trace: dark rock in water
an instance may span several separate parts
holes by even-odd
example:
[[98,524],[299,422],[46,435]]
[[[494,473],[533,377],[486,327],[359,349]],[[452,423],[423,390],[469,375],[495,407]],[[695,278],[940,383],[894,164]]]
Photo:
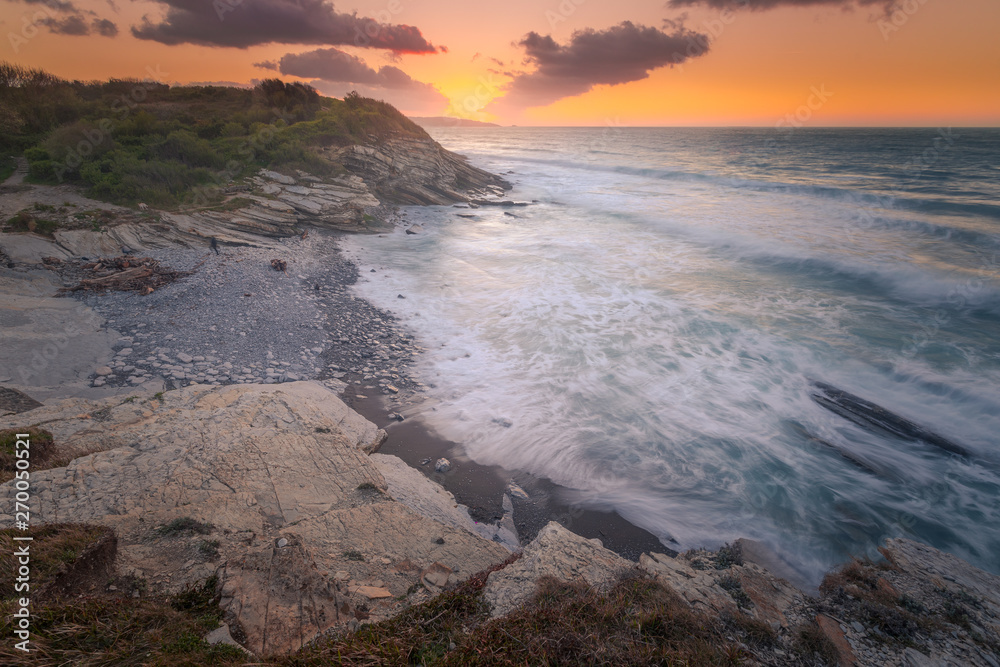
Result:
[[810,394],[814,401],[831,411],[864,428],[875,429],[905,440],[920,441],[959,456],[968,457],[972,454],[965,448],[871,402],[822,382],[812,380],[812,384],[819,392]]
[[520,201],[501,199],[475,199],[471,203],[481,206],[495,206],[507,208],[510,207],[522,207],[529,206],[531,203],[524,201]]
[[887,476],[887,472],[878,467],[845,447],[837,445],[817,436],[800,424],[793,421],[791,425],[795,432],[800,436],[812,443],[831,450],[858,468],[864,471],[877,476]]

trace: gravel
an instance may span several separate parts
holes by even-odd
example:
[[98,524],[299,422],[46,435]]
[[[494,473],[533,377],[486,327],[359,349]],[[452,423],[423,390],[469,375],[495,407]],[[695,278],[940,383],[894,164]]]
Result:
[[[419,349],[389,314],[352,295],[350,287],[358,278],[357,266],[342,256],[337,245],[337,233],[313,230],[305,239],[293,238],[279,242],[280,248],[222,247],[220,256],[197,249],[160,249],[143,253],[174,269],[195,272],[146,296],[131,292],[78,293],[74,295],[107,319],[107,326],[121,334],[113,360],[91,379],[94,386],[133,386],[161,377],[169,390],[194,383],[217,385],[320,380],[339,391],[354,384],[357,392],[411,396],[421,388],[405,371]],[[272,258],[287,261],[287,272],[276,271],[270,266]]]

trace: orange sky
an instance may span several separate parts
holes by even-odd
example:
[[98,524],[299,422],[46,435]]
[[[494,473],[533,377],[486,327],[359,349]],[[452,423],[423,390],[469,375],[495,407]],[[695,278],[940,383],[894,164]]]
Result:
[[[331,94],[355,88],[386,99],[412,115],[453,115],[524,125],[774,125],[783,119],[810,126],[867,125],[1000,126],[1000,3],[995,0],[905,0],[909,13],[896,14],[897,29],[887,33],[880,6],[845,9],[832,6],[788,7],[724,15],[700,5],[687,9],[685,28],[712,37],[708,52],[677,67],[654,67],[644,79],[616,85],[597,85],[590,91],[535,108],[505,110],[500,117],[480,111],[495,97],[502,97],[509,77],[496,71],[531,70],[518,43],[531,30],[566,45],[575,31],[591,28],[600,32],[625,21],[670,31],[663,19],[679,19],[683,13],[660,2],[577,0],[509,0],[491,5],[457,0],[356,0],[353,4],[336,3],[336,10],[414,27],[432,44],[447,47],[448,52],[395,57],[387,51],[336,44],[336,48],[362,59],[375,70],[391,64],[428,87],[368,89],[342,82],[321,88]],[[33,20],[66,16],[35,1],[0,0],[0,26],[3,36],[0,59],[45,69],[66,78],[144,77],[149,66],[168,82],[229,81],[242,83],[279,74],[253,66],[259,61],[278,61],[284,54],[309,52],[329,44],[265,44],[244,48],[168,44],[134,38],[129,29],[147,15],[156,23],[164,14],[163,5],[147,0],[77,0],[73,3],[87,22],[98,17],[114,21],[120,30],[116,37],[55,35]],[[232,4],[235,13],[241,0],[215,0]]]

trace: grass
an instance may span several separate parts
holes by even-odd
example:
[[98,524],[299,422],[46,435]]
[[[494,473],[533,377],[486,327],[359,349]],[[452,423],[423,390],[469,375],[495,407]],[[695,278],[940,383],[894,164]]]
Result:
[[219,540],[201,540],[198,544],[198,550],[204,557],[210,560],[213,560],[219,556],[219,549],[220,544]]
[[0,183],[5,181],[16,171],[16,161],[14,156],[4,155],[0,157]]
[[[244,665],[248,657],[238,648],[222,645],[210,646],[201,638],[219,625],[221,616],[218,606],[217,581],[213,578],[173,597],[131,598],[103,597],[49,604],[33,610],[31,644],[33,651],[27,655],[15,649],[13,641],[0,642],[0,664],[43,666],[70,664],[84,666],[111,665],[159,665],[163,666]],[[6,637],[13,636],[9,602],[1,604],[0,632]]]
[[[0,483],[14,479],[18,470],[24,470],[17,467],[18,451],[27,451],[28,472],[31,473],[65,464],[67,462],[55,460],[55,444],[53,436],[49,431],[36,427],[30,427],[25,429],[18,429],[0,430]],[[28,434],[29,449],[17,448],[18,433]]]
[[822,664],[834,667],[839,664],[839,655],[836,647],[817,625],[808,625],[798,630],[794,646],[800,654],[818,661]]
[[60,228],[60,223],[49,219],[40,217],[28,211],[21,211],[8,219],[4,231],[16,233],[33,233],[50,238],[54,238],[54,232]]
[[19,596],[12,585],[6,583],[14,581],[17,565],[12,555],[16,548],[26,543],[14,541],[14,537],[32,537],[30,544],[30,580],[31,592],[35,594],[77,559],[86,548],[94,543],[106,533],[108,529],[84,524],[51,524],[26,530],[8,529],[0,531],[0,548],[4,554],[0,562],[0,581],[6,582],[0,589],[0,600],[9,600]]
[[938,622],[932,615],[921,613],[922,607],[913,600],[898,594],[884,580],[884,574],[892,570],[893,566],[888,563],[875,564],[869,560],[854,559],[840,569],[825,576],[820,588],[821,592],[844,604],[860,622],[878,633],[872,636],[880,637],[884,641],[910,645],[920,633],[931,631]]
[[[156,208],[167,209],[218,207],[227,210],[245,205],[245,198],[225,201],[225,187],[244,181],[263,167],[291,173],[298,168],[321,177],[345,173],[344,166],[320,156],[319,149],[382,140],[393,135],[427,136],[424,131],[386,103],[349,93],[343,100],[323,97],[310,86],[268,78],[250,90],[220,87],[176,87],[138,80],[66,81],[45,72],[0,61],[0,131],[0,154],[22,154],[29,162],[28,182],[52,184],[66,182],[83,186],[91,197],[130,206],[143,202]],[[122,98],[130,101],[123,113]]]
[[715,569],[722,570],[728,569],[734,566],[742,566],[744,563],[741,545],[737,544],[727,544],[720,548],[715,555]]
[[172,521],[165,525],[156,528],[155,531],[160,534],[166,536],[170,536],[185,533],[191,534],[195,533],[205,535],[210,534],[214,527],[210,524],[201,522],[190,517],[181,517]]
[[392,619],[364,627],[350,635],[325,640],[279,662],[283,666],[305,667],[334,664],[357,665],[639,665],[660,664],[737,665],[744,659],[742,650],[723,636],[728,630],[720,623],[694,613],[677,595],[651,580],[625,577],[605,594],[583,586],[543,579],[532,603],[506,617],[490,621],[487,605],[481,595],[488,571],[422,605],[415,606]]

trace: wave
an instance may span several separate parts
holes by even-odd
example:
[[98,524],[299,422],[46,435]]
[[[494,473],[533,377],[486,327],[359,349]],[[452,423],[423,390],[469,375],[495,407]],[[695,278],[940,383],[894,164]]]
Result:
[[[888,181],[888,189],[873,187],[869,190],[810,182],[794,182],[661,167],[638,167],[602,163],[596,160],[568,160],[533,158],[520,155],[517,161],[567,169],[618,174],[658,180],[711,184],[737,189],[763,191],[833,200],[852,204],[862,209],[863,214],[871,215],[880,210],[905,210],[938,214],[950,214],[965,217],[980,217],[1000,221],[1000,205],[979,201],[985,195],[980,192],[968,192],[966,201],[940,197],[941,189],[918,183],[898,189],[902,184],[892,179],[871,179]],[[951,198],[957,194],[954,188],[948,188],[947,193]],[[792,171],[788,167],[781,165],[775,171]],[[811,173],[806,170],[795,168],[802,173]],[[548,152],[538,150],[530,152]]]

